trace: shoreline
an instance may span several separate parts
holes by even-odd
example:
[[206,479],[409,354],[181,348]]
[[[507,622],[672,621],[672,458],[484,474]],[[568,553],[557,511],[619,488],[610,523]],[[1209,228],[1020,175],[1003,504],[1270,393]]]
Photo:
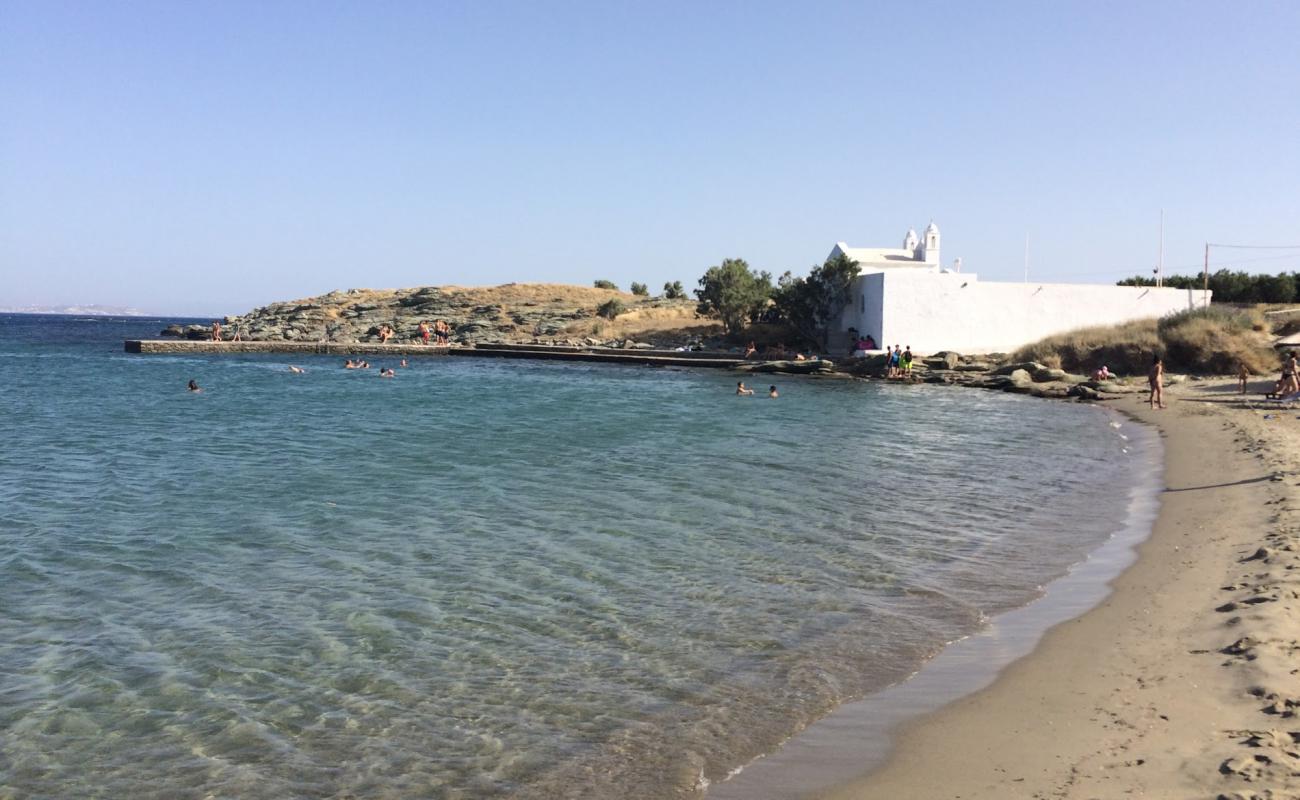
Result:
[[1151,411],[1134,395],[1106,405],[1158,430],[1165,444],[1165,487],[1153,531],[1137,549],[1137,560],[1110,583],[1111,593],[1092,609],[1047,631],[1032,652],[1003,669],[991,685],[902,725],[884,764],[829,789],[787,795],[835,800],[871,800],[902,797],[953,798],[1168,796],[1259,800],[1296,797],[1300,789],[1300,734],[1295,715],[1300,706],[1300,679],[1294,666],[1300,646],[1295,570],[1300,566],[1300,507],[1291,475],[1300,469],[1300,428],[1295,416],[1244,407],[1226,380],[1174,386],[1168,411]]
[[[1158,510],[1164,459],[1162,443],[1155,427],[1133,423],[1124,432],[1144,480],[1132,486],[1124,500],[1119,526],[1075,565],[1043,586],[1041,594],[1023,605],[995,614],[984,628],[949,643],[904,680],[839,707],[786,740],[777,749],[736,769],[728,780],[711,784],[704,796],[710,800],[774,800],[814,795],[856,782],[865,771],[887,765],[899,733],[909,725],[993,684],[1008,666],[1029,655],[1051,629],[1093,609],[1110,594],[1110,584],[1137,559],[1137,548],[1151,536]],[[1111,409],[1101,408],[1102,425],[1130,419]]]
[[[1136,558],[1103,583],[1093,580],[1099,596],[1079,612],[1040,628],[1009,657],[999,658],[990,676],[962,674],[962,649],[980,651],[982,639],[999,639],[995,630],[954,642],[908,681],[843,707],[710,789],[707,798],[817,798],[818,800],[873,800],[888,798],[1013,798],[1139,796],[1207,796],[1226,800],[1300,798],[1300,733],[1294,717],[1300,706],[1300,626],[1292,614],[1300,581],[1286,572],[1300,568],[1296,493],[1285,475],[1300,470],[1300,457],[1269,440],[1284,431],[1288,442],[1300,446],[1298,415],[1247,408],[1227,380],[1184,384],[1169,392],[1171,409],[1153,413],[1137,395],[1118,398],[1104,405],[1159,435],[1164,447],[1158,512],[1148,535],[1122,546]],[[1008,617],[1051,603],[1053,588],[1088,568],[1088,561],[1048,586],[1045,598],[997,617],[989,629],[1005,625]],[[1119,543],[1119,534],[1088,558]],[[985,653],[1009,656],[984,642]]]

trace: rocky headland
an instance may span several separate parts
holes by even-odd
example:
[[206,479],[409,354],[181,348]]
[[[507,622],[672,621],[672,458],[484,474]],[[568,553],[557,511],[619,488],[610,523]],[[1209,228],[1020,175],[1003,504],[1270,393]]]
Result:
[[[402,289],[348,289],[304,299],[270,304],[222,321],[226,339],[238,335],[242,341],[297,342],[379,343],[382,326],[392,327],[394,343],[419,342],[419,323],[443,320],[450,326],[452,343],[465,347],[481,344],[542,344],[669,349],[716,337],[722,330],[715,320],[698,317],[694,300],[641,296],[614,290],[555,284],[509,284],[493,287],[425,287]],[[194,339],[210,338],[210,328],[203,326],[171,326],[163,335]]]

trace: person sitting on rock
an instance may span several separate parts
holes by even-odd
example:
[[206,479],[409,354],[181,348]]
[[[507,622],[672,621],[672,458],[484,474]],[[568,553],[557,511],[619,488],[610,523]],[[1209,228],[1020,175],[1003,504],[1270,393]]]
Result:
[[1103,381],[1108,380],[1113,377],[1106,365],[1102,365],[1099,369],[1094,372],[1093,379],[1097,381]]

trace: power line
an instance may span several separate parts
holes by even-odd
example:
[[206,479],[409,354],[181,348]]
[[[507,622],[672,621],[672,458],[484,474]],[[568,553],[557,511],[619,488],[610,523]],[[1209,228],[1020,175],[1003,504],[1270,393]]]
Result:
[[1289,249],[1300,250],[1300,245],[1265,246],[1261,245],[1238,245],[1215,243],[1210,242],[1209,245],[1215,247],[1237,249]]

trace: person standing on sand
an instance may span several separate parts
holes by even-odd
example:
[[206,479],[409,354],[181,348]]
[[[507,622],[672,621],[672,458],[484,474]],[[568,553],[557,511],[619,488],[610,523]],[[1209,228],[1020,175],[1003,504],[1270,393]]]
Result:
[[753,390],[746,387],[743,381],[739,381],[737,385],[736,394],[742,396],[750,396],[754,394]]
[[1286,356],[1282,372],[1282,387],[1280,391],[1281,395],[1287,395],[1295,392],[1300,391],[1300,367],[1297,363],[1297,359],[1294,351],[1289,351]]
[[1247,391],[1247,384],[1250,374],[1250,373],[1243,361],[1239,365],[1238,375],[1239,389],[1241,394],[1245,394]]
[[1158,408],[1163,409],[1167,407],[1163,400],[1163,387],[1164,369],[1162,359],[1158,354],[1154,356],[1153,364],[1148,374],[1148,379],[1151,392],[1150,405],[1152,409]]

